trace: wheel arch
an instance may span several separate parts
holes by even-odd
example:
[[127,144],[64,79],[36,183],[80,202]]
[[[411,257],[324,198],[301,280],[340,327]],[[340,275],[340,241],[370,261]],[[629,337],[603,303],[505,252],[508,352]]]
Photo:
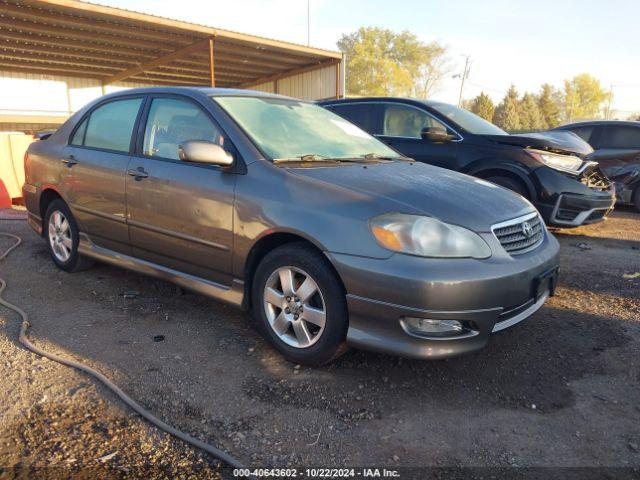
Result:
[[506,164],[502,164],[498,165],[479,165],[470,169],[464,173],[484,179],[495,176],[502,176],[510,178],[522,184],[528,194],[528,199],[534,202],[537,198],[537,193],[534,185],[526,173],[522,169]]
[[63,197],[60,194],[55,188],[51,187],[46,187],[41,192],[38,204],[41,225],[42,229],[41,236],[44,236],[44,227],[45,215],[49,205],[53,201],[57,199],[64,201]]
[[251,304],[251,300],[253,279],[258,266],[264,257],[273,250],[287,244],[299,243],[307,245],[324,257],[338,280],[342,289],[346,295],[346,290],[343,282],[337,270],[331,261],[327,256],[322,246],[310,239],[296,232],[284,231],[279,231],[275,232],[270,232],[257,239],[252,246],[246,258],[242,272],[244,281],[244,291],[242,307],[249,310]]

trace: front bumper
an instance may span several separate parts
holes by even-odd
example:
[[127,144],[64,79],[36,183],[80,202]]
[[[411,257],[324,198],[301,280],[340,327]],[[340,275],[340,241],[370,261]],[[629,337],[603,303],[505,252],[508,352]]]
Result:
[[[374,259],[334,253],[327,254],[346,285],[349,314],[348,343],[357,348],[413,358],[431,359],[451,357],[479,350],[487,344],[492,333],[528,318],[543,305],[548,295],[552,295],[554,284],[536,285],[537,279],[548,278],[549,272],[558,272],[558,242],[547,232],[541,245],[533,251],[513,257],[506,253],[491,234],[483,234],[495,254],[487,260],[463,259],[429,259],[396,254],[387,259]],[[457,320],[467,327],[466,332],[458,336],[428,338],[411,334],[404,329],[399,319],[413,317],[437,320]]]
[[[535,205],[548,225],[563,227],[577,227],[584,224],[596,223],[605,219],[612,210],[616,200],[615,187],[595,165],[586,170],[578,177],[573,177],[547,167],[540,167],[532,173],[535,182],[538,186],[538,199]],[[601,178],[599,183],[591,183],[592,177]]]

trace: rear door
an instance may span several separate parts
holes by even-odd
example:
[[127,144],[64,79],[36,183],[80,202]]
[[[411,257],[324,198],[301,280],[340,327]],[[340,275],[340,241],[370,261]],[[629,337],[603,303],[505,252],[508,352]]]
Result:
[[122,253],[130,253],[128,230],[126,223],[125,177],[133,146],[133,132],[141,110],[143,96],[114,98],[93,108],[78,124],[70,136],[69,144],[64,148],[61,160],[65,164],[61,176],[61,187],[78,223],[82,232],[88,235],[94,244]]
[[130,237],[134,256],[228,286],[231,282],[231,257],[233,233],[233,210],[236,175],[225,171],[219,167],[182,161],[178,158],[178,145],[187,140],[205,140],[215,142],[237,157],[237,153],[216,122],[200,104],[188,97],[177,95],[161,95],[149,97],[138,132],[139,140],[127,174],[127,199]]
[[457,142],[445,142],[437,143],[421,138],[421,131],[426,128],[439,126],[452,133],[447,127],[426,111],[411,105],[396,103],[382,103],[381,108],[381,122],[379,122],[379,131],[375,132],[378,138],[403,154],[418,161],[450,169],[457,169]]

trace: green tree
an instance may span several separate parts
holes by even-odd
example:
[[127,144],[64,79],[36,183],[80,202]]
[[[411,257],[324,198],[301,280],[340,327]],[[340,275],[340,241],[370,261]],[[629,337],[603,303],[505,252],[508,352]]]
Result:
[[599,117],[601,112],[601,105],[607,98],[607,94],[597,79],[589,74],[584,73],[564,81],[565,107],[565,118],[568,122],[581,119],[590,119]]
[[562,92],[548,83],[546,83],[541,86],[540,92],[537,98],[538,107],[543,118],[546,128],[553,128],[561,124],[562,107],[563,103]]
[[541,113],[535,96],[530,93],[525,93],[522,98],[521,105],[520,125],[520,129],[525,130],[542,130],[547,128],[545,120]]
[[471,101],[468,108],[470,111],[483,118],[491,122],[494,116],[495,106],[493,102],[490,97],[483,92],[482,92]]
[[373,27],[361,27],[358,31],[343,35],[337,43],[339,49],[346,54],[346,85],[347,93],[361,96],[372,95],[419,96],[426,97],[435,90],[445,73],[445,48],[436,43],[425,44],[409,31],[397,33],[387,29]]
[[515,86],[511,85],[505,96],[499,105],[496,107],[493,119],[494,124],[507,131],[521,130],[521,109],[519,95]]

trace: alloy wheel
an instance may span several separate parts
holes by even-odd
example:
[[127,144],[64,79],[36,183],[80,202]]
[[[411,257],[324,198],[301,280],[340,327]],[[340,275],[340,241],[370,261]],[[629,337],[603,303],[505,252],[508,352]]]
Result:
[[69,222],[62,212],[56,210],[49,216],[49,223],[48,227],[49,241],[52,251],[57,260],[63,263],[67,262],[71,256],[72,248],[71,228]]
[[265,312],[270,326],[279,339],[291,346],[297,348],[308,348],[314,344],[320,339],[326,323],[326,306],[322,293],[314,279],[306,272],[296,267],[287,266],[276,269],[268,278],[264,288],[263,301]]

